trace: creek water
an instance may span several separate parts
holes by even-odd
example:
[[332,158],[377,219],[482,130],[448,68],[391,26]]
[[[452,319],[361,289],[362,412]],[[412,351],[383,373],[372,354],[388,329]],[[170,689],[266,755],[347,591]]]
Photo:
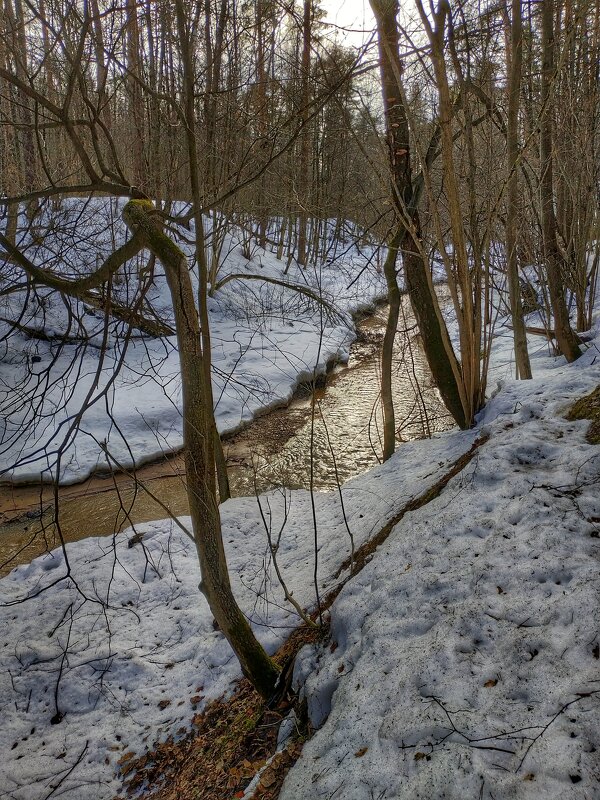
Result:
[[[328,491],[379,462],[381,453],[380,353],[388,307],[383,306],[357,324],[358,338],[351,348],[348,364],[336,366],[313,394],[311,386],[300,387],[290,405],[259,417],[235,435],[223,440],[233,497],[248,495],[281,486]],[[188,513],[182,455],[176,455],[138,469],[135,475],[94,476],[80,484],[60,488],[55,496],[53,487],[28,486],[0,487],[0,575],[59,545],[61,540],[74,541],[93,535],[110,535],[136,523],[165,518],[168,512],[177,516]],[[433,383],[418,337],[415,321],[406,296],[403,300],[394,353],[393,382],[398,442],[424,437],[453,426]],[[56,506],[60,530],[56,525]]]

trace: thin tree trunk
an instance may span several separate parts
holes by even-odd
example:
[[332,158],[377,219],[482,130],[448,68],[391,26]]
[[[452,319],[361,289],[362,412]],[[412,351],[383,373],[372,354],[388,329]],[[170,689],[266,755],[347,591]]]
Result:
[[231,498],[231,493],[227,465],[222,442],[215,423],[214,433],[215,437],[214,445],[216,470],[219,498],[219,503],[222,503]]
[[510,45],[507,41],[508,95],[507,135],[507,166],[508,170],[507,189],[506,233],[506,252],[511,315],[513,330],[517,378],[531,379],[532,375],[528,351],[522,304],[518,267],[517,241],[518,219],[518,173],[517,164],[519,156],[518,141],[518,119],[522,65],[522,31],[521,0],[512,0],[510,35]]
[[207,305],[207,270],[204,242],[198,157],[195,133],[194,80],[192,50],[183,1],[177,0],[175,5],[184,79],[184,113],[196,236],[196,253],[199,275],[199,309],[196,308],[192,285],[185,257],[173,258],[168,265],[159,252],[155,254],[163,260],[174,308],[181,361],[186,479],[194,534],[202,572],[202,587],[216,620],[240,661],[244,673],[262,695],[268,697],[273,693],[278,671],[254,635],[231,590],[223,545],[215,482],[215,447],[216,427],[214,419],[210,362],[210,336]]
[[310,54],[312,10],[312,0],[304,0],[303,11],[303,44],[301,62],[301,116],[304,126],[300,138],[300,150],[298,178],[298,191],[300,206],[298,221],[297,261],[302,266],[306,265],[307,249],[307,209],[309,182],[310,133],[308,128],[310,91]]
[[[266,140],[268,127],[267,116],[268,112],[266,88],[267,84],[266,61],[265,22],[266,0],[257,0],[256,22],[257,30],[256,77],[256,105],[255,112],[257,121],[258,135],[262,140]],[[266,249],[267,241],[268,211],[266,203],[267,190],[266,181],[266,173],[262,173],[256,189],[256,210],[258,221],[258,243],[261,248]]]
[[129,94],[129,109],[131,125],[131,135],[130,150],[132,154],[132,173],[134,177],[134,185],[144,190],[147,185],[144,158],[144,113],[141,89],[136,77],[140,78],[140,40],[136,0],[126,0],[126,25],[127,63],[128,71],[127,82]]
[[383,269],[386,280],[388,305],[388,314],[382,347],[381,358],[381,393],[383,412],[383,461],[387,460],[394,454],[396,438],[395,413],[393,401],[392,372],[393,350],[399,315],[401,299],[397,278],[396,267],[398,249],[405,237],[405,228],[401,225],[389,245]]
[[[13,105],[13,114],[17,127],[15,134],[15,154],[18,159],[18,166],[20,191],[27,192],[34,190],[36,179],[36,147],[33,114],[30,107],[30,100],[18,87],[15,91],[16,101]],[[25,20],[21,0],[14,0],[14,9],[12,0],[6,0],[5,7],[5,14],[12,50],[12,58],[14,65],[14,74],[25,84],[28,80],[28,52],[27,39],[25,33]],[[34,213],[38,204],[28,204],[27,210],[30,215]]]

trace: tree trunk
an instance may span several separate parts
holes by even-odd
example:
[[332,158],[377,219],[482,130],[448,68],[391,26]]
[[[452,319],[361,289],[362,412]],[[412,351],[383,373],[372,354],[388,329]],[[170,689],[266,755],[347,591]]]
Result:
[[460,365],[457,361],[428,270],[418,243],[418,237],[420,233],[418,213],[414,214],[413,221],[416,231],[416,240],[409,236],[403,254],[406,281],[406,285],[421,336],[423,348],[436,385],[445,405],[457,424],[462,429],[469,429],[471,422],[466,416],[460,390]]
[[507,182],[506,241],[506,251],[511,316],[512,320],[517,378],[524,379],[531,379],[532,375],[527,345],[527,340],[523,315],[518,267],[517,242],[518,216],[518,173],[517,164],[519,156],[518,141],[518,119],[522,65],[522,31],[521,0],[512,0],[510,35],[510,45],[507,41],[508,101],[507,130],[507,163],[508,175]]
[[396,264],[399,246],[405,237],[405,227],[401,226],[390,243],[384,265],[384,273],[386,280],[388,305],[389,303],[388,316],[382,347],[381,360],[381,393],[383,412],[383,461],[387,461],[395,452],[395,414],[393,401],[392,378],[392,369],[393,349],[397,328],[401,300],[396,271]]
[[227,465],[223,447],[216,425],[213,433],[215,434],[214,448],[217,479],[219,498],[219,503],[222,503],[231,498],[231,493],[227,469]]
[[309,107],[310,93],[310,58],[312,7],[312,0],[304,0],[303,11],[303,44],[301,62],[301,118],[304,126],[300,135],[300,152],[298,178],[298,193],[300,205],[300,211],[298,221],[298,233],[297,256],[298,263],[302,266],[306,265],[307,255],[307,209],[309,185],[310,136],[308,122],[310,111]]
[[541,0],[542,28],[542,70],[541,91],[542,113],[540,123],[540,190],[543,246],[550,298],[554,319],[554,329],[560,351],[570,363],[582,355],[570,324],[561,269],[561,256],[558,247],[553,188],[553,123],[554,109],[552,99],[552,85],[555,77],[554,58],[554,0]]
[[144,111],[141,87],[136,78],[141,78],[140,63],[140,40],[136,0],[126,0],[126,23],[127,65],[128,69],[127,82],[129,94],[129,108],[131,128],[131,141],[132,163],[133,184],[143,190],[147,187],[144,157]]
[[183,71],[185,131],[189,162],[189,176],[194,212],[196,251],[199,277],[198,310],[195,305],[193,290],[186,260],[179,255],[177,262],[168,265],[163,261],[173,302],[180,354],[184,412],[184,438],[187,487],[195,539],[201,567],[203,589],[216,620],[240,661],[243,672],[263,696],[269,697],[274,691],[278,670],[255,637],[231,590],[222,540],[215,481],[215,439],[217,435],[213,411],[210,334],[207,303],[207,270],[201,202],[199,167],[195,130],[195,87],[190,36],[182,0],[177,0],[175,5]]
[[[453,352],[420,245],[420,227],[417,207],[419,192],[413,187],[410,155],[409,128],[401,82],[402,67],[399,55],[399,39],[396,17],[398,10],[397,0],[370,0],[377,25],[383,100],[394,203],[399,227],[389,248],[404,246],[403,255],[407,287],[422,337],[425,353],[434,379],[446,406],[461,428],[468,427],[469,421],[465,416],[457,378],[460,369]],[[393,444],[390,438],[394,423],[391,392],[391,375],[382,375],[382,402],[384,410],[384,430],[388,434],[384,442],[384,453],[388,453]],[[390,263],[390,253],[386,261],[386,279],[394,300],[395,259]],[[393,310],[391,305],[386,334],[389,340],[385,343],[389,350]],[[389,351],[381,366],[391,370]]]
[[273,694],[278,674],[277,668],[255,637],[245,616],[237,604],[231,588],[222,538],[219,512],[214,490],[214,460],[210,456],[214,424],[211,408],[206,405],[205,371],[198,317],[191,280],[185,255],[154,223],[150,215],[154,208],[150,202],[132,200],[124,209],[123,218],[132,231],[141,232],[147,246],[163,264],[173,304],[181,369],[186,480],[193,530],[202,576],[201,589],[221,630],[231,645],[240,662],[242,671],[264,698],[268,698]]
[[[256,63],[256,97],[255,114],[257,122],[257,133],[262,142],[266,140],[268,130],[267,86],[266,59],[265,16],[265,0],[257,0],[256,16],[257,38]],[[256,214],[258,221],[258,243],[261,248],[266,249],[268,220],[266,173],[262,173],[256,188]]]
[[421,0],[415,1],[430,42],[430,57],[433,67],[438,98],[438,114],[442,155],[442,171],[444,183],[444,193],[447,201],[452,245],[452,258],[448,256],[443,237],[438,234],[438,245],[446,263],[449,281],[453,272],[448,265],[454,264],[457,285],[460,291],[459,302],[455,302],[460,342],[462,391],[461,395],[467,426],[471,425],[482,401],[480,380],[481,302],[480,295],[474,296],[474,283],[471,275],[457,170],[455,165],[453,123],[455,109],[452,100],[444,52],[445,26],[450,10],[447,0],[440,0],[433,16],[435,25],[433,29]]

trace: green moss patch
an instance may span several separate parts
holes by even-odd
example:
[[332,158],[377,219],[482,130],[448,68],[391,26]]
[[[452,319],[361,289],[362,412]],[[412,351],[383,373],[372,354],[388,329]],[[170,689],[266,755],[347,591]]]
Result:
[[581,398],[574,403],[567,415],[567,420],[578,420],[587,419],[591,420],[591,424],[587,432],[586,437],[587,441],[593,444],[600,444],[600,384],[596,389],[589,394]]

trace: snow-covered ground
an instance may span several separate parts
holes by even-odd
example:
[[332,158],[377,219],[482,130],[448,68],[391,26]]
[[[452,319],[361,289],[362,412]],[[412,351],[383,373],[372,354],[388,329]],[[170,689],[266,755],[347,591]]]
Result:
[[[158,339],[126,334],[127,326],[115,320],[106,325],[104,314],[79,301],[67,306],[59,293],[41,289],[32,294],[20,269],[4,267],[0,279],[0,437],[0,480],[25,481],[51,480],[58,470],[62,484],[80,481],[94,471],[146,462],[182,446],[179,367],[175,336]],[[262,410],[288,401],[299,381],[325,371],[329,360],[345,360],[355,335],[351,313],[370,306],[386,293],[383,277],[377,269],[374,248],[347,236],[344,242],[329,240],[329,254],[322,267],[302,269],[293,263],[284,275],[286,264],[270,252],[253,246],[250,260],[244,256],[244,237],[242,229],[233,226],[224,238],[218,282],[232,274],[265,277],[305,287],[335,306],[336,314],[290,288],[249,278],[227,282],[209,300],[212,343],[213,383],[217,424],[221,433],[234,430]],[[120,219],[121,200],[64,201],[60,210],[50,211],[36,223],[44,233],[43,239],[26,229],[24,215],[21,245],[30,260],[65,277],[77,277],[92,270],[125,240],[126,230]],[[163,269],[156,265],[155,279],[139,310],[148,317],[153,309],[166,322],[173,321]],[[129,263],[115,294],[122,304],[132,306],[139,300],[140,274],[148,259],[148,253]],[[4,340],[11,321],[55,337],[54,341],[45,341],[15,330]],[[177,241],[193,263],[194,227]],[[86,346],[73,342],[59,346],[57,336],[79,337],[83,329],[90,337]],[[207,219],[207,251],[211,251],[210,223]],[[85,404],[85,410],[77,426],[72,425]],[[182,213],[187,209],[177,206],[172,211]]]
[[[569,422],[563,417],[571,402],[600,384],[600,327],[583,355],[573,366],[549,356],[541,338],[530,338],[535,380],[521,384],[511,380],[511,338],[503,335],[495,340],[492,376],[500,384],[473,431],[441,434],[431,440],[403,445],[392,460],[343,486],[347,531],[338,494],[315,494],[318,550],[318,590],[322,595],[348,575],[334,576],[351,549],[366,541],[412,499],[431,487],[482,433],[491,437],[435,501],[405,516],[365,569],[346,585],[330,611],[334,646],[304,650],[296,665],[314,721],[321,725],[287,778],[281,798],[439,799],[594,798],[600,795],[600,633],[598,629],[598,555],[600,523],[600,449],[585,442],[586,422]],[[17,800],[41,800],[50,796],[79,800],[109,800],[118,789],[117,764],[160,738],[188,730],[193,712],[228,689],[240,671],[198,588],[199,572],[193,543],[170,521],[135,526],[141,543],[131,530],[111,538],[90,538],[56,551],[18,568],[0,582],[0,699],[3,721],[0,731],[0,796]],[[240,498],[222,505],[223,530],[234,590],[262,642],[272,653],[298,619],[287,607],[271,561],[257,498]],[[312,506],[308,492],[297,491],[260,496],[272,537],[279,538],[278,561],[288,588],[303,607],[315,604]],[[307,347],[308,335],[291,333]],[[236,303],[240,287],[227,300]]]
[[403,800],[545,798],[596,798],[600,796],[600,637],[599,618],[600,448],[584,441],[587,423],[569,422],[563,417],[572,401],[600,384],[600,351],[597,338],[576,365],[534,357],[535,381],[505,384],[483,413],[477,429],[492,435],[469,466],[450,482],[438,499],[403,518],[369,565],[345,587],[331,610],[333,648],[303,651],[297,663],[297,682],[303,683],[315,721],[327,720],[308,743],[284,785],[280,800],[398,798]]
[[[42,799],[82,753],[81,762],[54,795],[98,800],[111,797],[118,785],[114,777],[118,759],[190,724],[193,697],[197,706],[222,694],[241,673],[223,636],[213,630],[211,613],[198,588],[199,570],[194,544],[167,520],[136,526],[136,531],[144,533],[143,543],[128,547],[132,530],[112,538],[92,538],[67,547],[71,578],[65,578],[67,567],[61,550],[17,568],[0,583],[0,603],[15,604],[2,609],[0,620],[0,698],[5,723],[0,731],[0,782],[11,799],[32,800]],[[437,480],[453,460],[470,447],[477,433],[467,432],[404,446],[393,461],[344,486],[343,499],[356,548],[409,501]],[[223,529],[234,590],[262,642],[272,653],[298,621],[294,611],[286,606],[268,555],[267,537],[255,498],[238,498],[222,505]],[[294,598],[305,607],[315,603],[312,514],[309,493],[302,491],[263,495],[260,500],[275,540],[283,527],[277,559]],[[337,494],[315,494],[319,551],[319,591],[323,593],[337,582],[332,577],[352,549]]]

